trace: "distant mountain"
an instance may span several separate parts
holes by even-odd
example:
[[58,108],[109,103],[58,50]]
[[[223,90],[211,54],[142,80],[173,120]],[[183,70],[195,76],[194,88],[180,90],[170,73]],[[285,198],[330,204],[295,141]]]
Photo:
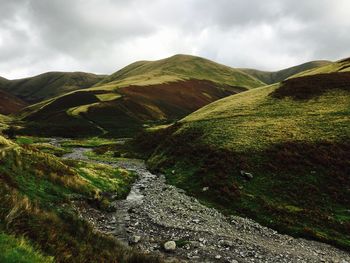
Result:
[[154,61],[138,61],[128,66],[105,78],[100,84],[107,84],[108,88],[110,85],[123,86],[136,85],[140,86],[156,84],[163,84],[167,82],[192,79],[205,80],[220,84],[243,87],[247,89],[258,87],[265,84],[255,78],[241,71],[197,56],[183,55],[179,54],[165,59]]
[[148,167],[166,175],[167,181],[200,198],[205,202],[223,209],[227,212],[237,213],[254,219],[277,230],[298,236],[313,238],[350,249],[350,236],[348,220],[350,215],[347,209],[350,199],[349,161],[350,143],[350,59],[346,59],[301,73],[280,83],[254,89],[219,100],[208,105],[189,115],[169,128],[151,133],[140,140],[137,145],[142,148],[142,140],[156,149],[148,160]]
[[277,71],[273,72],[256,70],[257,69],[242,69],[240,70],[254,77],[267,84],[271,84],[280,82],[294,75],[307,70],[321,67],[332,64],[332,62],[324,60],[321,60],[317,61],[313,61],[301,64],[301,65],[296,66]]
[[50,72],[42,74],[36,76],[22,79],[7,81],[6,85],[3,85],[3,89],[12,94],[22,99],[27,102],[31,103],[35,103],[40,101],[46,99],[61,95],[75,90],[87,88],[92,86],[103,79],[104,76],[81,72]]
[[90,88],[78,91],[46,101],[30,108],[25,114],[25,119],[35,124],[32,130],[38,130],[35,125],[40,124],[40,132],[47,132],[51,134],[65,132],[66,134],[80,136],[87,134],[107,133],[119,136],[129,136],[141,129],[146,125],[175,121],[204,106],[218,99],[240,92],[263,85],[264,83],[238,70],[198,57],[183,55],[176,55],[166,59],[155,61],[140,61],[132,64],[103,79],[101,82]]
[[294,77],[298,77],[312,75],[323,74],[327,73],[344,72],[349,72],[350,70],[350,58],[346,58],[338,61],[327,64],[321,67],[319,67],[301,72],[293,76]]

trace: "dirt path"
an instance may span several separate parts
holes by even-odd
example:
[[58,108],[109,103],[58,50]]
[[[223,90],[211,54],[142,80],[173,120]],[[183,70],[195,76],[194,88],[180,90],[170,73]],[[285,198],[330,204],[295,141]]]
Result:
[[[101,231],[113,235],[119,239],[146,252],[162,253],[167,257],[173,257],[188,262],[325,262],[350,263],[350,254],[322,243],[293,238],[289,236],[279,234],[275,231],[262,226],[251,220],[239,217],[226,217],[216,210],[200,204],[195,198],[187,196],[181,189],[168,185],[162,175],[155,175],[149,172],[142,161],[134,160],[126,160],[108,164],[135,171],[139,175],[139,179],[135,182],[127,199],[114,202],[116,212],[105,214],[83,204],[78,205],[81,214]],[[85,158],[82,150],[78,148],[69,155],[63,156],[66,158],[81,159]],[[171,251],[164,251],[163,244],[168,241],[176,241],[177,247]]]

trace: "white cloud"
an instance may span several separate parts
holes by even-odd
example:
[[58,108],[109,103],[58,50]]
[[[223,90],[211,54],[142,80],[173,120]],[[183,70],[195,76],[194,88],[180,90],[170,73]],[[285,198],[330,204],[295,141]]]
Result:
[[234,0],[180,0],[176,1],[164,0],[132,0],[128,1],[116,0],[52,0],[48,1],[34,0],[0,0],[0,76],[11,78],[24,77],[52,70],[78,71],[88,71],[100,73],[110,73],[136,60],[145,60],[158,59],[178,53],[192,54],[206,57],[231,66],[276,70],[315,59],[329,59],[333,60],[349,56],[350,30],[350,18],[348,14],[350,4],[349,0],[310,0],[301,2],[290,0],[248,0],[244,1]]

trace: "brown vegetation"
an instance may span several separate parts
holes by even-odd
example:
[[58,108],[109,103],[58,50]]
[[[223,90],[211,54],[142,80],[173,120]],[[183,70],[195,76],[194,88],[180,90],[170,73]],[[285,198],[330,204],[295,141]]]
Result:
[[9,114],[13,114],[18,112],[26,106],[27,106],[27,103],[26,103],[20,99],[4,91],[1,91],[0,89],[0,114],[9,115]]
[[311,99],[317,97],[330,90],[335,89],[340,89],[350,91],[350,72],[337,72],[333,73],[313,75],[295,78],[289,79],[283,82],[281,86],[270,95],[274,97],[281,99],[285,97],[292,97],[293,99],[300,100]]

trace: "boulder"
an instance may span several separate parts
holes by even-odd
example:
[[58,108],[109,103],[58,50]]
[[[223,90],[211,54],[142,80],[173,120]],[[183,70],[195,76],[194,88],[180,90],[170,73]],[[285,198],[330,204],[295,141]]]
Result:
[[240,172],[243,177],[248,180],[254,179],[253,178],[253,174],[248,172],[246,172],[242,170]]
[[139,241],[140,243],[141,237],[142,236],[134,235],[135,236],[131,237],[130,242],[132,244],[137,244]]
[[168,242],[164,243],[164,249],[169,252],[174,251],[176,249],[176,245],[175,241],[166,241]]

